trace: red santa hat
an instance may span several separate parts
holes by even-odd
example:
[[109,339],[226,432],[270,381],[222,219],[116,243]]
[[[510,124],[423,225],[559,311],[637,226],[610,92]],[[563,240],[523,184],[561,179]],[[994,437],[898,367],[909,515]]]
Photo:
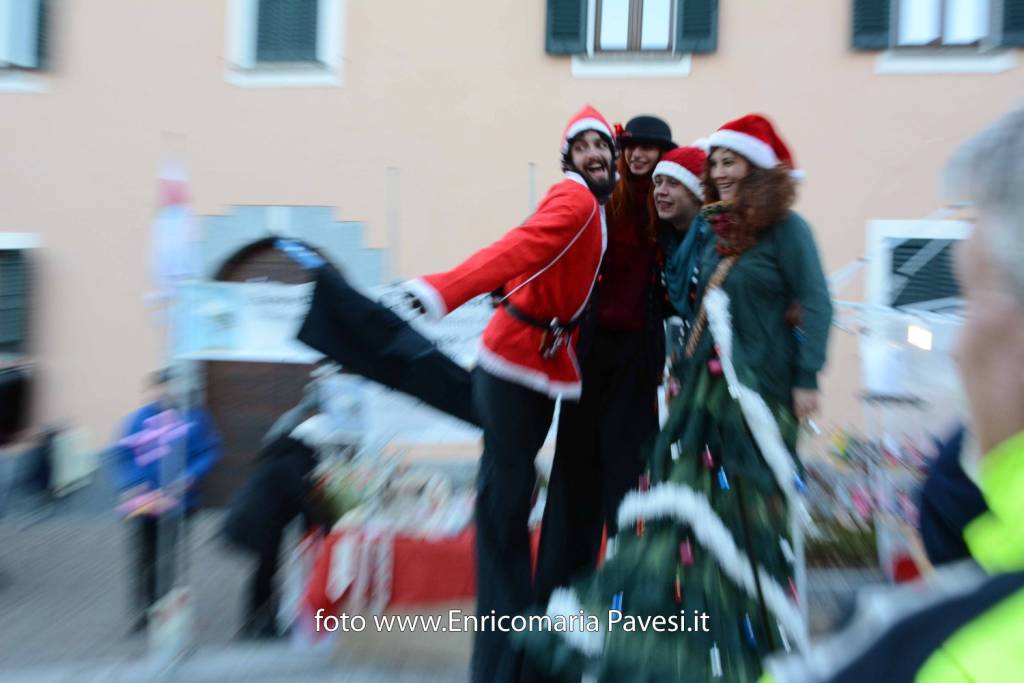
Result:
[[702,178],[707,158],[706,152],[700,146],[684,146],[664,153],[652,173],[652,177],[667,176],[678,180],[700,200],[704,201],[704,195],[701,178]]
[[764,115],[750,114],[725,124],[708,138],[709,147],[723,147],[738,153],[759,168],[771,169],[781,164],[791,169],[796,177],[802,176],[802,172],[797,170],[789,149],[776,132],[771,122]]
[[612,129],[603,116],[591,105],[586,105],[570,119],[563,134],[562,143],[562,154],[568,153],[571,140],[582,133],[590,130],[594,131],[607,138],[611,145],[613,140]]

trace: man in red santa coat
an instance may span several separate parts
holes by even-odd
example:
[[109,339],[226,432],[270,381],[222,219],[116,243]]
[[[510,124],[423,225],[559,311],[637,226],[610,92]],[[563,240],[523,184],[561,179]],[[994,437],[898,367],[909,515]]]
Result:
[[473,410],[485,435],[479,471],[476,522],[478,616],[493,619],[497,627],[476,630],[471,680],[486,683],[519,680],[521,659],[500,626],[533,603],[528,519],[535,480],[534,460],[550,428],[556,397],[575,401],[581,394],[580,368],[575,353],[577,325],[595,283],[606,243],[604,203],[615,185],[615,155],[611,128],[598,111],[587,105],[569,121],[562,138],[562,164],[566,178],[552,187],[532,217],[448,272],[420,277],[406,284],[427,317],[437,320],[479,294],[495,291],[499,304],[482,337],[478,363],[472,377]]

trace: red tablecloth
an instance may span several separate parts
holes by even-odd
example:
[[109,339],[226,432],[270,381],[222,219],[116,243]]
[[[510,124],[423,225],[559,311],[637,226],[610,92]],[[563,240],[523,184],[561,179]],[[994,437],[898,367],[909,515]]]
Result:
[[[475,598],[475,565],[474,554],[475,530],[471,527],[457,536],[438,539],[428,539],[399,535],[393,538],[393,563],[388,606],[416,606]],[[305,606],[314,614],[321,608],[328,614],[338,614],[348,595],[349,590],[333,601],[327,594],[334,546],[352,530],[330,533],[324,540],[316,556],[304,596]]]
[[[471,526],[457,536],[437,539],[429,539],[400,535],[395,536],[393,542],[393,563],[388,607],[421,606],[475,598],[475,528]],[[348,591],[333,601],[327,595],[334,546],[349,533],[359,533],[352,530],[342,530],[328,535],[317,552],[305,591],[304,604],[312,615],[322,608],[325,614],[338,614],[348,595]],[[531,537],[534,564],[539,540],[539,530],[535,530]]]

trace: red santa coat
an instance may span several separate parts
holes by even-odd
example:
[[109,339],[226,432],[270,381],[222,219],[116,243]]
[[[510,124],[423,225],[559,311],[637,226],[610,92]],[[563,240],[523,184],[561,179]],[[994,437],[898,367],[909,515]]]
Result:
[[[491,292],[501,287],[514,307],[534,319],[545,321],[555,318],[566,324],[581,314],[596,281],[606,243],[605,212],[580,175],[568,171],[566,179],[552,187],[532,216],[491,245],[480,250],[452,270],[415,279],[408,283],[410,290],[422,301],[429,317],[436,320],[478,295]],[[544,358],[540,350],[544,331],[512,316],[505,307],[498,307],[482,336],[478,365],[492,375],[524,386],[552,397],[578,398],[581,390],[581,374],[574,351],[579,330],[574,330],[569,341],[550,358]]]

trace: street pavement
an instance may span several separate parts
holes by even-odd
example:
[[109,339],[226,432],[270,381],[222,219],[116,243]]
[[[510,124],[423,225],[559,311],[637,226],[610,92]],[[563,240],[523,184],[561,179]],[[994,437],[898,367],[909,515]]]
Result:
[[130,633],[129,531],[110,511],[110,499],[94,487],[75,494],[45,514],[25,500],[9,508],[0,522],[0,683],[22,683],[78,681],[111,683],[275,681],[446,682],[466,680],[466,659],[424,661],[422,657],[392,652],[386,656],[343,648],[313,652],[295,648],[287,641],[247,641],[239,639],[245,585],[253,566],[248,558],[226,547],[218,535],[222,512],[204,510],[193,518],[189,531],[190,555],[187,580],[194,596],[196,650],[173,667],[160,666],[148,655],[145,635]]

